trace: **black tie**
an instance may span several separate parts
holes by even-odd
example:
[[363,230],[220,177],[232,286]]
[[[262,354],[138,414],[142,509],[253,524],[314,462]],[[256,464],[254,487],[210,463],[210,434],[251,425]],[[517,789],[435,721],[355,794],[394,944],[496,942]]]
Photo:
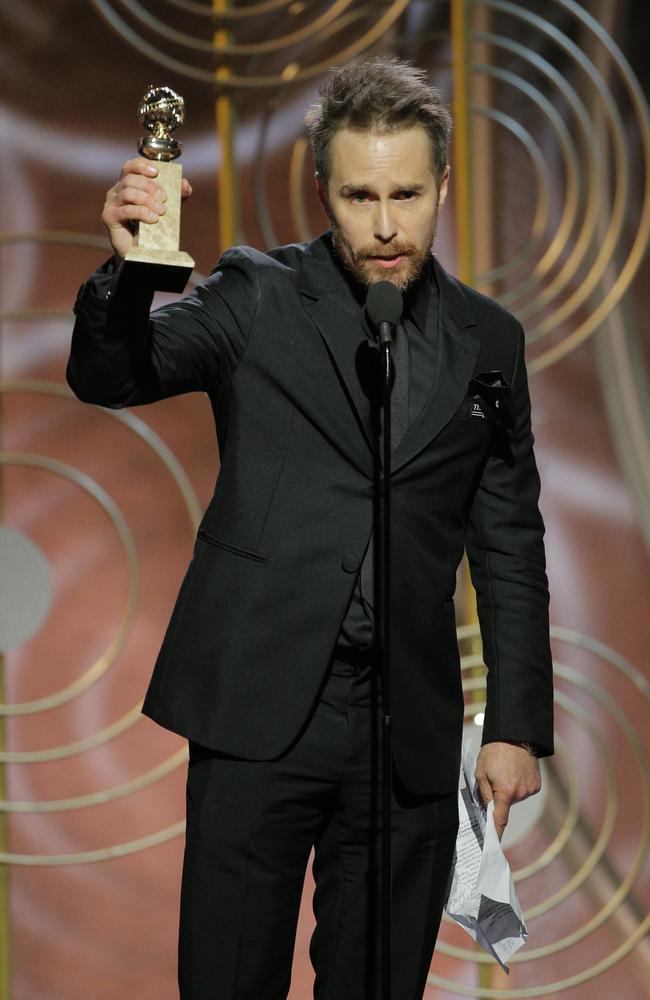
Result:
[[408,428],[409,402],[409,346],[406,326],[401,321],[396,328],[391,350],[394,374],[391,395],[391,452],[395,449],[406,433]]

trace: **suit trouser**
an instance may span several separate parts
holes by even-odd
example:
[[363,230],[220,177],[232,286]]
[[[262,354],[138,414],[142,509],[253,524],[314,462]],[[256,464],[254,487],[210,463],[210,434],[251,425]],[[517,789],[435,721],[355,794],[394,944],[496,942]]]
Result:
[[[309,951],[316,974],[314,996],[319,1000],[373,1000],[380,995],[380,807],[377,684],[373,669],[335,661],[314,711],[296,742],[280,759],[268,762],[240,761],[191,744],[187,791],[187,830],[181,901],[179,976],[181,1000],[285,1000],[289,989],[294,942],[305,871],[313,845],[316,925]],[[421,1000],[442,911],[458,822],[456,795],[416,801],[396,783],[393,798],[393,919],[392,923],[393,991],[394,1000]]]

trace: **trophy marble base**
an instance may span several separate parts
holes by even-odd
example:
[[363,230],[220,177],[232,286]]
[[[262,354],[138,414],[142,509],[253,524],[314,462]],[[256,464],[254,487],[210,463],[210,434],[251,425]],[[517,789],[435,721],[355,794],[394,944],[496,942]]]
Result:
[[129,279],[140,280],[161,291],[182,292],[194,267],[194,260],[186,253],[179,250],[180,234],[182,169],[180,164],[160,161],[155,163],[158,169],[157,182],[164,188],[166,195],[166,212],[154,223],[139,222],[134,245],[126,254],[124,267],[129,273]]
[[195,266],[194,260],[186,252],[169,250],[152,249],[136,246],[127,252],[122,266],[129,279],[135,279],[160,291],[177,292],[183,291]]

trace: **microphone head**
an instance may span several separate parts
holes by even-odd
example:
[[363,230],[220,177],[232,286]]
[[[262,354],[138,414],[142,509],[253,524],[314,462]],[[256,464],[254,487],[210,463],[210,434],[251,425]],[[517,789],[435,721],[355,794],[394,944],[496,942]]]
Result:
[[366,315],[371,325],[378,329],[381,323],[388,322],[393,326],[397,324],[401,318],[403,310],[403,298],[401,293],[395,285],[388,281],[380,281],[370,286],[366,299],[365,310]]

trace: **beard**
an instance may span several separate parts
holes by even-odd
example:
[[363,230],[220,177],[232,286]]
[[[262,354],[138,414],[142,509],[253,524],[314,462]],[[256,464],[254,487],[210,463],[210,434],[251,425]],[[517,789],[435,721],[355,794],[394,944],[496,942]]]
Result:
[[[370,244],[354,249],[344,235],[335,218],[331,216],[332,237],[334,249],[343,265],[358,283],[367,287],[380,281],[389,281],[403,292],[413,285],[422,274],[430,257],[437,230],[438,210],[437,208],[431,224],[431,230],[423,248],[418,248],[415,244],[396,240],[386,244]],[[403,255],[405,259],[393,268],[385,268],[374,259],[379,256],[386,257]]]

